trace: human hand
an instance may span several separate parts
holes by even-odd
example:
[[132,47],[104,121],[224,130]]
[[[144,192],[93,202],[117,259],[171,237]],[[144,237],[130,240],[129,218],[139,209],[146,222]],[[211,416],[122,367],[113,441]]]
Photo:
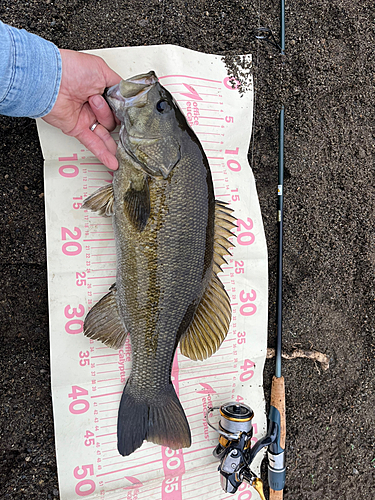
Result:
[[[105,88],[119,83],[121,77],[113,71],[109,67],[100,57],[64,49],[60,49],[62,61],[62,77],[58,97],[50,113],[43,117],[46,122],[62,130],[65,134],[75,137],[97,157],[104,165],[113,170],[118,169],[118,162],[115,156],[117,146],[109,132],[115,128],[117,122],[111,110],[102,95]],[[90,128],[95,122],[99,122],[93,132]]]

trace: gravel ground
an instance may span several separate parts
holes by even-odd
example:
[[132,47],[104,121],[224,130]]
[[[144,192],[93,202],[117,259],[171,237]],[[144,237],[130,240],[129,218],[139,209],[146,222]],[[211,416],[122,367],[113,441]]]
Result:
[[[60,47],[79,50],[119,46],[173,43],[204,52],[228,55],[252,52],[255,61],[256,109],[252,151],[249,157],[255,172],[269,250],[270,288],[269,346],[275,345],[275,288],[277,244],[276,211],[278,116],[281,102],[286,108],[285,168],[284,350],[314,349],[328,355],[332,362],[327,372],[311,360],[299,359],[285,362],[287,421],[287,479],[285,500],[363,500],[373,498],[375,489],[374,292],[373,286],[375,261],[374,238],[375,193],[374,186],[375,129],[374,90],[375,3],[368,0],[321,0],[314,2],[295,0],[286,3],[286,58],[284,63],[272,46],[253,40],[252,28],[269,25],[277,35],[279,2],[238,0],[226,1],[140,0],[136,1],[31,0],[27,2],[3,0],[0,6],[0,19],[16,27],[24,28],[50,40]],[[43,186],[43,161],[34,120],[0,117],[1,241],[0,252],[1,286],[0,290],[1,348],[0,360],[1,438],[0,498],[8,499],[50,499],[59,497],[55,453],[50,381]],[[266,362],[265,387],[267,400],[275,361]]]

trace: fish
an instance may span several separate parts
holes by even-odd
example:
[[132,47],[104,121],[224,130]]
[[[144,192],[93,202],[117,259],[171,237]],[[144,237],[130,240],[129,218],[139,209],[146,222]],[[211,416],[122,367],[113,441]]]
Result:
[[230,239],[236,220],[229,205],[215,199],[210,167],[201,144],[172,95],[160,83],[154,71],[124,80],[107,90],[105,97],[121,124],[117,156],[120,168],[114,172],[112,184],[101,188],[84,200],[83,207],[106,217],[112,217],[117,257],[116,281],[105,296],[89,311],[84,322],[84,335],[116,349],[121,348],[129,334],[132,352],[131,372],[125,384],[118,411],[117,432],[118,450],[121,455],[128,456],[141,446],[145,440],[173,449],[188,448],[191,444],[190,427],[171,380],[172,365],[178,344],[182,354],[193,360],[204,360],[216,352],[227,335],[231,319],[230,299],[218,275],[233,244]]

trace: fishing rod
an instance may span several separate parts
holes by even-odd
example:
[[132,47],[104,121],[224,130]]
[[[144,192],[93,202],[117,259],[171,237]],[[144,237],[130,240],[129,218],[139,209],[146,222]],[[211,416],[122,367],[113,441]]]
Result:
[[[286,433],[285,410],[285,391],[284,378],[281,373],[282,318],[283,222],[283,189],[284,167],[284,106],[282,106],[279,119],[279,156],[278,179],[278,201],[277,214],[278,224],[278,259],[277,282],[277,337],[275,374],[272,380],[270,408],[268,418],[268,433],[251,447],[251,440],[253,436],[252,420],[254,416],[253,410],[244,403],[230,402],[218,407],[209,408],[206,415],[207,424],[220,434],[219,442],[213,452],[214,457],[220,460],[219,468],[221,485],[224,491],[235,494],[242,482],[246,481],[258,492],[261,499],[266,500],[263,491],[263,483],[250,468],[252,462],[258,453],[264,448],[268,448],[268,481],[270,493],[269,500],[282,500],[286,474],[285,459],[285,441]],[[211,424],[209,420],[210,413],[218,409],[221,415],[218,428]]]
[[[284,172],[284,105],[282,105],[279,117],[279,144],[277,213],[278,233],[277,298],[277,337],[275,375],[272,380],[270,404],[268,419],[268,430],[266,436],[260,439],[251,448],[251,439],[253,435],[252,420],[255,412],[244,403],[230,402],[218,407],[209,408],[206,415],[207,424],[220,434],[219,442],[213,452],[214,457],[220,460],[219,468],[221,484],[224,491],[234,494],[244,481],[248,482],[258,493],[261,499],[265,500],[262,481],[251,470],[251,464],[255,457],[263,448],[267,448],[269,496],[270,500],[282,500],[286,474],[285,457],[286,424],[285,415],[285,385],[281,370],[282,350],[282,287],[283,265],[283,194]],[[271,42],[280,49],[281,56],[285,56],[285,0],[280,0],[280,45]],[[209,414],[218,409],[221,415],[218,427],[213,426],[209,421]],[[259,28],[256,38],[271,41],[268,29],[263,32]]]
[[[282,105],[279,118],[279,151],[278,174],[278,203],[277,210],[278,232],[278,255],[277,278],[277,337],[275,374],[272,381],[269,417],[270,425],[274,425],[278,426],[278,435],[277,440],[268,447],[268,479],[270,490],[270,500],[282,500],[286,474],[285,459],[286,422],[285,413],[285,385],[281,370],[282,352],[282,322],[283,248],[283,208],[284,160],[284,105]],[[280,34],[281,56],[285,56],[285,0],[281,0],[280,5]]]
[[280,128],[279,137],[279,158],[278,181],[278,262],[277,285],[277,332],[276,361],[275,374],[272,380],[270,409],[268,418],[271,426],[274,425],[278,427],[277,438],[268,448],[268,480],[270,488],[270,500],[281,500],[283,497],[283,490],[285,482],[285,441],[286,433],[285,410],[285,389],[284,378],[281,373],[282,331],[282,282],[283,260],[283,188],[284,166],[283,150],[284,138],[284,107],[282,107],[280,113],[279,124]]

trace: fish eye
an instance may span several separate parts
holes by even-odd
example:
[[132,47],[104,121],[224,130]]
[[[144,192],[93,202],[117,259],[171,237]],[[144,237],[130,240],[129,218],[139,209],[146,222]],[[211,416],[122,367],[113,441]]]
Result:
[[166,100],[161,100],[156,104],[156,108],[159,113],[163,113],[170,110],[172,108]]

